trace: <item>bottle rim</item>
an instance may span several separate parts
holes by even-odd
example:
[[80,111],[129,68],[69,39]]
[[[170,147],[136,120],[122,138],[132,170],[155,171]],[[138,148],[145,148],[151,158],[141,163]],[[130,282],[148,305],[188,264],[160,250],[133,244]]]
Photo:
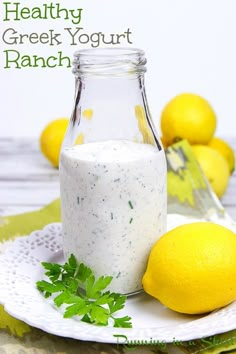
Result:
[[85,49],[79,50],[74,53],[73,68],[73,73],[78,77],[87,75],[108,76],[112,75],[113,77],[130,74],[128,75],[136,74],[140,75],[146,72],[146,62],[145,51],[141,49],[135,48],[126,48],[121,47],[117,48],[97,48]]
[[109,47],[111,48],[98,48],[82,49],[75,52],[74,55],[76,58],[79,54],[80,56],[99,57],[107,57],[115,55],[123,55],[128,56],[136,54],[145,55],[145,54],[144,50],[138,48],[128,47],[121,47],[115,48]]

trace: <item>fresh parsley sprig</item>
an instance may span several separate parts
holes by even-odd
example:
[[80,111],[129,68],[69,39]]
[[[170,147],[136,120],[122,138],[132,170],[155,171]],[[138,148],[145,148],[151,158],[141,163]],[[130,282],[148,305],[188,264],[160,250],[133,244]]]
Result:
[[116,293],[112,293],[109,291],[104,291],[106,287],[112,282],[112,276],[102,276],[96,280],[94,275],[91,269],[82,263],[78,264],[74,255],[72,254],[64,265],[44,262],[42,264],[46,271],[45,274],[49,279],[50,281],[41,280],[36,283],[37,287],[43,294],[45,298],[55,295],[54,300],[55,305],[59,307],[65,304],[66,306],[64,314],[65,319],[75,316],[81,316],[81,321],[93,324],[106,326],[111,318],[112,322],[114,327],[132,328],[131,318],[128,316],[120,317],[114,317],[114,314],[118,311],[124,308],[127,296]]

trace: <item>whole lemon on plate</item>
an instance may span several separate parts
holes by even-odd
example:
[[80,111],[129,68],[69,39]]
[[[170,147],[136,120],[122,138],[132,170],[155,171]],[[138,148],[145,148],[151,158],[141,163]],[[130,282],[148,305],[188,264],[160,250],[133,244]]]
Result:
[[225,192],[227,188],[229,180],[230,175],[228,165],[226,161],[219,152],[212,148],[208,146],[204,145],[193,145],[192,148],[194,154],[199,163],[201,168],[208,180],[212,188],[218,197],[221,198]]
[[45,156],[52,164],[53,166],[58,167],[59,163],[59,158],[61,146],[67,129],[69,123],[69,119],[67,118],[59,118],[49,123],[44,129],[41,134],[40,139],[40,147],[42,152]]
[[210,147],[218,151],[226,160],[229,166],[230,173],[232,174],[235,168],[235,155],[233,150],[229,144],[221,138],[213,137],[210,141],[208,145]]
[[162,112],[160,122],[163,137],[168,145],[169,145],[183,139],[187,139],[190,144],[207,144],[213,136],[216,128],[216,123],[217,121],[215,112],[207,100],[198,95],[189,93],[181,94],[173,98],[165,107]]
[[153,247],[150,254],[146,271],[143,277],[143,286],[145,291],[157,299],[168,308],[181,313],[192,314],[197,314],[206,313],[224,306],[230,303],[236,299],[236,235],[228,229],[222,226],[208,222],[198,222],[180,226],[168,232],[159,239]]

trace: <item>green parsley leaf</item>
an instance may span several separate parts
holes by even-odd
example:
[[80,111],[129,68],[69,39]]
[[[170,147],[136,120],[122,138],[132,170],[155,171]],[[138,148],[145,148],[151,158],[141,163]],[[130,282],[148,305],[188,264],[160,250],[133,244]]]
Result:
[[127,298],[125,295],[122,295],[114,293],[112,294],[111,294],[113,298],[113,301],[108,304],[110,311],[111,315],[112,314],[124,308],[125,304],[125,302]]
[[81,304],[77,303],[67,307],[64,314],[64,318],[70,318],[74,316],[75,314],[78,315],[79,315],[87,313],[87,310],[85,305],[81,307]]
[[108,325],[109,313],[108,309],[105,308],[101,306],[95,305],[91,308],[90,317],[92,322],[98,323],[101,325]]
[[125,317],[119,318],[113,318],[114,320],[114,327],[125,328],[132,328],[132,323],[130,322],[131,318],[132,317],[126,316]]
[[81,318],[81,321],[88,323],[92,324],[90,323],[92,323],[90,318],[87,313]]
[[45,292],[50,293],[50,295],[57,292],[65,290],[65,286],[61,282],[55,281],[54,283],[50,283],[46,281],[42,280],[42,281],[37,282],[37,286],[39,290]]
[[95,302],[96,305],[102,305],[109,304],[109,303],[114,301],[113,296],[112,298],[110,292],[105,292],[107,293],[102,293],[104,294],[100,296]]
[[77,262],[75,257],[72,253],[69,258],[68,263],[73,269],[76,269],[77,267]]
[[91,269],[86,266],[82,263],[79,266],[78,271],[77,278],[83,283],[90,277],[92,273]]
[[121,327],[128,328],[132,327],[131,318],[127,316],[119,318],[113,316],[114,313],[124,308],[126,299],[126,296],[108,291],[104,292],[106,288],[112,281],[112,276],[101,276],[96,280],[94,275],[91,269],[82,263],[78,264],[74,255],[72,254],[64,265],[53,263],[43,262],[42,264],[46,271],[45,274],[49,279],[50,281],[41,280],[36,283],[37,288],[42,292],[45,298],[47,298],[53,295],[55,305],[58,307],[65,305],[64,317],[69,318],[75,316],[80,316],[82,321],[87,323],[105,326],[109,324],[109,319],[113,320],[114,327]]
[[62,292],[57,296],[54,298],[54,302],[57,307],[59,307],[67,300],[69,295],[67,291],[63,291],[65,292]]
[[88,278],[86,286],[86,293],[87,297],[94,299],[96,299],[100,297],[101,295],[101,291],[105,289],[111,282],[112,281],[112,277],[110,276],[101,276],[95,283],[95,278],[93,275]]

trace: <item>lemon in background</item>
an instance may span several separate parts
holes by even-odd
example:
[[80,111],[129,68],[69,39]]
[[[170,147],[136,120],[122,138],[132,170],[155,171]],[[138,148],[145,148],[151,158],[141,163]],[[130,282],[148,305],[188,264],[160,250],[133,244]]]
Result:
[[41,134],[40,139],[40,148],[45,157],[49,160],[54,167],[58,167],[59,163],[60,150],[69,122],[69,118],[59,118],[49,123],[44,129]]
[[206,222],[199,222],[180,226],[168,232],[157,241],[153,247],[150,254],[146,271],[143,277],[143,286],[145,291],[157,299],[167,307],[178,312],[189,314],[196,314],[205,313],[227,305],[236,299],[236,236],[233,232],[222,226]]
[[222,197],[226,190],[229,180],[230,175],[228,165],[226,161],[219,152],[208,146],[204,145],[192,145],[192,150],[203,172],[207,178],[212,188],[218,197]]
[[164,149],[165,149],[169,146],[166,140],[162,135],[160,138],[160,139]]
[[214,137],[210,140],[208,146],[214,149],[220,153],[226,160],[229,166],[230,173],[232,174],[235,168],[235,155],[233,150],[227,142],[220,138]]
[[215,132],[217,119],[214,111],[210,104],[202,97],[198,95],[189,93],[184,93],[173,98],[164,108],[161,115],[161,121],[160,119],[162,134],[167,145],[169,145],[183,139],[187,139],[190,144],[208,144]]

